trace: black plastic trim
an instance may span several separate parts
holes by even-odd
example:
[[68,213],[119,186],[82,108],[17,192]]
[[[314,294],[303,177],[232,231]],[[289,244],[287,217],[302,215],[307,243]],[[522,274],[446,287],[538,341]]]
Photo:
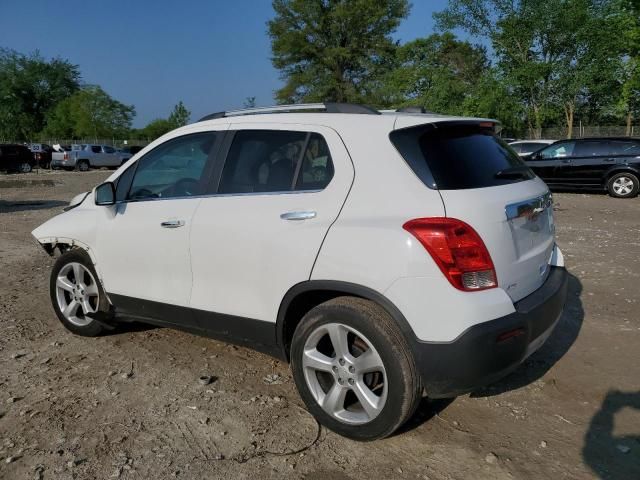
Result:
[[387,311],[397,323],[403,333],[409,339],[417,340],[413,331],[405,317],[395,305],[382,294],[370,288],[357,284],[343,281],[323,280],[309,280],[295,285],[285,294],[279,308],[276,323],[276,340],[277,344],[282,351],[282,356],[288,359],[288,348],[287,341],[285,337],[285,320],[288,310],[296,297],[302,294],[312,292],[336,292],[342,295],[350,295],[363,298],[375,302]]
[[[526,357],[529,345],[552,328],[562,312],[567,295],[568,273],[563,267],[552,267],[545,283],[535,292],[514,304],[515,312],[506,316],[472,326],[451,342],[443,343],[424,342],[413,339],[413,348],[416,362],[421,373],[428,395],[433,398],[451,397],[470,392],[500,379],[518,367]],[[498,341],[499,335],[519,329],[521,333],[506,340]]]
[[173,328],[243,346],[265,353],[282,360],[282,350],[276,345],[275,323],[185,307],[109,293],[109,297],[113,307],[113,313],[117,321],[135,321]]

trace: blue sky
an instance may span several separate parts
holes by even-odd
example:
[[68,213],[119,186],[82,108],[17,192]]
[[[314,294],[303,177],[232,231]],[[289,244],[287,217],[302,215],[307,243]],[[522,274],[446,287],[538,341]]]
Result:
[[[185,0],[180,2],[164,0],[146,1],[124,0],[0,0],[0,18],[4,19],[0,33],[0,46],[26,53],[38,50],[46,57],[62,56],[79,66],[85,82],[99,84],[110,94],[122,102],[135,105],[137,113],[133,126],[140,127],[157,117],[166,117],[177,102],[181,99],[192,113],[192,121],[214,111],[241,107],[245,97],[255,96],[258,105],[273,105],[273,91],[281,85],[279,75],[270,62],[270,43],[266,31],[266,23],[273,15],[270,0],[199,1]],[[394,37],[404,42],[433,32],[432,12],[444,9],[447,0],[414,0],[410,16],[402,23]]]

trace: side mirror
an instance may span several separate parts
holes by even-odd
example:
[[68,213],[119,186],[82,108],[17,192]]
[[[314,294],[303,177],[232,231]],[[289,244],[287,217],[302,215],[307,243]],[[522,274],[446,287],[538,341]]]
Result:
[[95,205],[105,206],[114,205],[115,203],[115,185],[111,182],[105,182],[97,187],[95,191]]

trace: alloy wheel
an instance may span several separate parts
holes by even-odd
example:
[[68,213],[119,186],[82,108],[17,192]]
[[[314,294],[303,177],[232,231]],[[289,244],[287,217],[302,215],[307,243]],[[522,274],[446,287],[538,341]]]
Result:
[[378,416],[385,406],[388,390],[386,371],[382,359],[371,342],[363,334],[351,327],[338,323],[328,323],[317,328],[310,334],[305,343],[302,361],[305,381],[310,392],[316,401],[325,412],[341,422],[354,425],[368,423]]
[[633,181],[630,177],[622,176],[616,179],[612,184],[612,188],[617,195],[624,196],[629,195],[633,191],[634,185]]
[[87,326],[92,320],[88,315],[96,312],[99,304],[99,293],[98,286],[94,277],[90,271],[83,264],[76,262],[70,262],[60,270],[56,279],[56,297],[59,309],[63,316],[71,323],[78,326]]

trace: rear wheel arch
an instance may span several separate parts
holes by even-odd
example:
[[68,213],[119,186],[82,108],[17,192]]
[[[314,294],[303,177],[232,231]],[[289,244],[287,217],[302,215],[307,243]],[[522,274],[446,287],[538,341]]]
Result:
[[605,187],[609,180],[615,175],[622,173],[630,173],[640,179],[640,170],[637,169],[630,166],[619,165],[611,168],[605,173],[604,177],[604,181]]
[[382,294],[375,290],[365,286],[349,282],[326,280],[310,280],[295,285],[286,293],[280,305],[276,322],[276,339],[283,358],[289,361],[290,355],[291,341],[296,328],[302,319],[312,308],[334,298],[348,296],[366,299],[375,303],[384,309],[394,320],[404,335],[409,345],[413,345],[416,337],[410,325],[404,316],[396,306]]

